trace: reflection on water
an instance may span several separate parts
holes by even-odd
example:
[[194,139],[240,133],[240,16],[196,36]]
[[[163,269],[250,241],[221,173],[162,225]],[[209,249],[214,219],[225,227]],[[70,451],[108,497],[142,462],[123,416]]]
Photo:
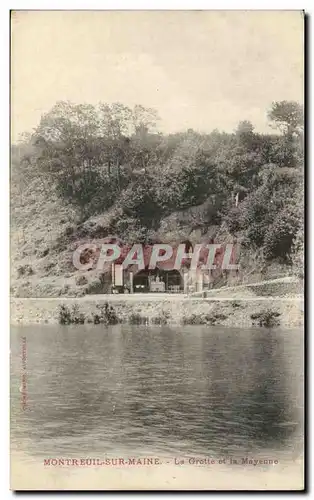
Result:
[[[108,328],[91,326],[61,327],[13,327],[11,334],[11,444],[35,456],[73,456],[114,454],[125,452],[133,456],[143,453],[223,455],[271,450],[275,452],[293,453],[302,433],[302,407],[303,341],[301,332],[257,329],[245,330],[216,327],[188,327],[174,328],[117,326]],[[22,337],[26,337],[27,409],[23,411],[21,404],[21,361]]]

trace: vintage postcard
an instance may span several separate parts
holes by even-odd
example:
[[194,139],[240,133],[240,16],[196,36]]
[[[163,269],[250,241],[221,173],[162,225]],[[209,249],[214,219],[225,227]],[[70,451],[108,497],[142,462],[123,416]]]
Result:
[[26,11],[11,12],[11,356],[11,490],[302,490],[304,486],[304,335],[303,331],[304,153],[304,11]]

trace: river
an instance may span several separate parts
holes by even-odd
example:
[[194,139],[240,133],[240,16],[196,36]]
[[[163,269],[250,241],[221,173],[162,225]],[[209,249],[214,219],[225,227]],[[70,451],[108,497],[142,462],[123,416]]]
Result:
[[107,457],[158,457],[160,461],[192,457],[230,460],[230,456],[241,461],[245,457],[267,458],[289,466],[302,456],[303,412],[303,333],[299,330],[238,329],[234,328],[189,326],[174,328],[165,327],[113,326],[64,326],[14,326],[11,331],[11,449],[21,462],[32,461],[38,465],[47,457],[96,457],[102,460]]

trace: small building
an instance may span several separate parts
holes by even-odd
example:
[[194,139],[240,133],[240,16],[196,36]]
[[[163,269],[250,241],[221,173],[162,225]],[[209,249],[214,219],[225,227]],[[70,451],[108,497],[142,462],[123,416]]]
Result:
[[174,269],[177,253],[175,248],[170,259],[163,262],[158,262],[155,269],[149,269],[149,264],[153,245],[145,245],[143,249],[145,269],[138,270],[138,265],[133,265],[123,270],[123,261],[131,247],[124,247],[122,254],[118,260],[112,266],[112,282],[113,288],[117,291],[129,293],[189,293],[201,291],[211,288],[213,280],[213,272],[201,269],[207,258],[207,250],[201,251],[197,269],[190,269],[193,246],[188,240],[181,242],[186,245],[185,251],[190,257],[182,261],[182,266],[179,270]]

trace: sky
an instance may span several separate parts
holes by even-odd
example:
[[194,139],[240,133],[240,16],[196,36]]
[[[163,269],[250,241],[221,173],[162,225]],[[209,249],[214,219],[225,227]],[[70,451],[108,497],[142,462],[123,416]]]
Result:
[[14,11],[11,17],[11,122],[12,140],[16,141],[21,133],[32,130],[39,122],[41,115],[49,110],[58,100],[69,100],[75,103],[121,102],[129,107],[138,104],[156,108],[160,117],[159,129],[165,133],[180,131],[190,128],[207,133],[214,129],[233,131],[240,120],[250,120],[259,132],[268,132],[267,111],[275,100],[292,100],[303,102],[303,15],[300,11]]

